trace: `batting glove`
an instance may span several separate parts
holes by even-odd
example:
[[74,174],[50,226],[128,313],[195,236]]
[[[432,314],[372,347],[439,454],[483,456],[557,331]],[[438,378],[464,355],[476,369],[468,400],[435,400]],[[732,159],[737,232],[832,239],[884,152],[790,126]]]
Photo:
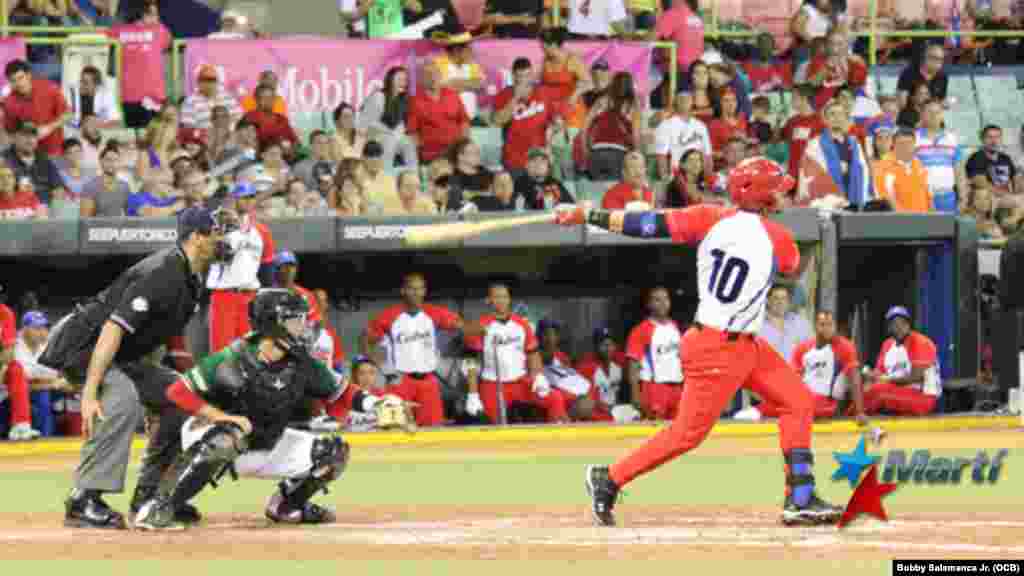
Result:
[[478,393],[469,393],[467,396],[465,407],[467,414],[475,417],[482,413],[484,409],[482,402]]
[[582,202],[578,205],[568,204],[560,204],[555,206],[555,222],[560,225],[567,226],[573,226],[586,224],[591,206],[591,202]]

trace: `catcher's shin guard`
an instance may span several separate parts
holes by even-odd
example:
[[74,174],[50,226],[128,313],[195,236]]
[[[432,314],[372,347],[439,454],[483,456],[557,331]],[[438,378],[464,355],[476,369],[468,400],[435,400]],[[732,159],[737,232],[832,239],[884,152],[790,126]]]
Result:
[[326,493],[328,484],[341,476],[348,462],[350,450],[349,445],[339,437],[323,437],[314,441],[311,456],[313,467],[311,471],[303,477],[283,480],[278,486],[278,490],[271,498],[266,511],[267,517],[276,522],[303,523],[318,523],[333,522],[334,512],[308,502],[320,489]]
[[179,457],[163,480],[158,490],[157,498],[164,501],[175,509],[179,508],[198,493],[208,484],[214,484],[226,472],[230,470],[233,474],[232,464],[237,457],[246,451],[247,445],[243,431],[235,424],[216,424]]

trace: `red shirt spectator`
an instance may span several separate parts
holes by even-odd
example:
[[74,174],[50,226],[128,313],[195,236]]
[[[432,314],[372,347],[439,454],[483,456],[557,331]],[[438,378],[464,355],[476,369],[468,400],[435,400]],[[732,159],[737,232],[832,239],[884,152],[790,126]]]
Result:
[[0,193],[0,220],[23,220],[35,218],[43,206],[33,191],[29,190],[20,189],[12,195],[8,195]]
[[256,126],[259,141],[261,148],[271,142],[277,141],[282,142],[286,141],[291,142],[291,149],[294,149],[299,142],[299,138],[285,115],[278,113],[274,111],[275,93],[272,87],[262,85],[257,87],[255,93],[257,108],[246,113],[243,118],[251,122]]
[[819,88],[815,98],[815,109],[822,109],[827,102],[832,99],[839,87],[847,84],[855,90],[861,88],[866,84],[867,76],[867,66],[861,58],[855,55],[849,55],[847,37],[843,34],[835,32],[828,35],[825,54],[814,58],[809,62],[806,74],[809,82]]
[[608,190],[605,194],[602,200],[602,208],[606,210],[621,210],[625,209],[628,203],[640,201],[648,203],[652,209],[654,206],[654,199],[652,190],[646,186],[640,187],[635,187],[626,182],[621,182]]
[[470,121],[459,94],[450,89],[441,86],[439,80],[440,73],[434,63],[424,66],[423,86],[410,101],[406,124],[407,133],[416,137],[421,162],[429,162],[444,154],[451,145],[464,136],[469,126]]
[[525,170],[528,162],[528,151],[533,148],[547,148],[547,129],[554,121],[563,117],[564,107],[550,90],[542,86],[535,87],[526,99],[512,104],[516,96],[516,86],[505,89],[496,96],[494,102],[494,109],[500,112],[512,103],[511,117],[504,125],[503,163],[506,169]]
[[592,147],[602,145],[611,145],[630,150],[634,149],[636,144],[634,140],[634,125],[632,120],[624,116],[617,110],[606,110],[595,117],[589,129],[589,135]]
[[172,36],[166,27],[156,18],[155,22],[143,21],[131,24],[115,26],[108,31],[108,36],[120,42],[123,50],[123,65],[124,73],[121,79],[121,96],[125,103],[140,104],[147,100],[155,107],[166,98],[164,52],[171,48]]
[[16,318],[12,310],[4,304],[0,303],[0,348],[8,348],[14,346],[17,338]]
[[13,91],[4,99],[6,131],[13,133],[20,122],[26,121],[34,123],[39,129],[40,135],[38,147],[52,157],[61,156],[63,152],[64,133],[63,126],[69,114],[69,107],[61,89],[58,85],[46,79],[33,77],[27,64],[19,59],[8,63],[5,72]]
[[719,118],[712,119],[708,125],[708,129],[713,151],[720,152],[725,145],[734,137],[745,138],[748,131],[748,126],[746,120],[741,116],[737,116],[730,120]]
[[810,139],[820,134],[825,127],[823,120],[817,113],[793,116],[785,124],[782,131],[783,140],[789,143],[789,149],[788,168],[791,176],[797,177],[801,159]]

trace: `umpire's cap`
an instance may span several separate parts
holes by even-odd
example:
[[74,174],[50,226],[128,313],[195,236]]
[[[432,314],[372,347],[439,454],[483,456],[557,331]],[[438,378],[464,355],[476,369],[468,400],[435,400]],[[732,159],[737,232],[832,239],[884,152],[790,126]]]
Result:
[[178,240],[183,241],[189,237],[194,231],[204,235],[209,235],[215,232],[221,232],[225,234],[238,228],[238,218],[234,212],[221,208],[214,209],[204,206],[194,206],[181,211],[178,216],[177,228]]
[[887,312],[885,316],[886,323],[897,317],[901,317],[904,318],[909,322],[912,318],[910,313],[906,307],[897,305],[898,306],[892,306]]
[[287,265],[297,265],[298,262],[296,256],[292,251],[286,250],[281,250],[275,256],[274,261],[274,265],[279,267]]

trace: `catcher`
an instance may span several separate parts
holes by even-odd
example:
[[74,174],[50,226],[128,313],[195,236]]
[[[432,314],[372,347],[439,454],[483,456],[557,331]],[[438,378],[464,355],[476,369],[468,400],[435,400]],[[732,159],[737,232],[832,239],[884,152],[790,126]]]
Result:
[[205,358],[167,390],[167,397],[191,416],[182,429],[182,454],[164,477],[154,498],[142,505],[135,519],[135,527],[146,530],[181,530],[185,526],[175,521],[173,511],[228,472],[237,475],[282,479],[266,506],[265,516],[273,522],[295,524],[329,523],[337,518],[332,510],[310,502],[312,497],[341,475],[349,459],[349,446],[338,436],[315,433],[336,430],[338,423],[320,418],[311,421],[310,432],[288,426],[291,414],[310,398],[345,404],[357,411],[377,411],[379,426],[405,425],[409,420],[409,407],[396,397],[377,397],[355,387],[310,355],[309,305],[302,297],[286,289],[261,289],[249,306],[249,317],[253,331],[221,351]]

